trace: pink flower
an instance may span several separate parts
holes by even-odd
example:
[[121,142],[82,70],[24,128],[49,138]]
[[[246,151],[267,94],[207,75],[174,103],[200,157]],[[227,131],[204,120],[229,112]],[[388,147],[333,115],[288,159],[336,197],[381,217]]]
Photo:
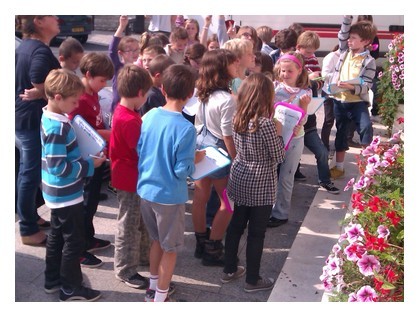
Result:
[[346,255],[348,260],[354,262],[358,261],[366,251],[364,247],[362,245],[355,243],[353,243],[349,245],[344,249],[345,256]]
[[349,181],[348,182],[346,186],[345,185],[344,191],[347,191],[353,187],[355,180],[355,178],[353,178]]
[[377,258],[373,255],[364,254],[360,260],[357,263],[360,273],[364,275],[365,276],[369,276],[374,275],[374,271],[379,271],[380,267],[380,263]]
[[349,295],[348,302],[357,302],[358,300],[356,294],[357,293],[352,293],[350,294]]
[[362,238],[364,235],[364,231],[361,225],[359,224],[353,224],[345,228],[345,232],[347,233],[347,238],[349,242],[353,242],[362,240]]
[[360,302],[374,302],[377,297],[376,291],[371,287],[368,285],[361,287],[356,294],[357,301]]
[[386,226],[382,225],[380,225],[380,227],[379,225],[377,229],[378,237],[381,238],[385,238],[385,239],[390,235],[390,231],[389,230]]

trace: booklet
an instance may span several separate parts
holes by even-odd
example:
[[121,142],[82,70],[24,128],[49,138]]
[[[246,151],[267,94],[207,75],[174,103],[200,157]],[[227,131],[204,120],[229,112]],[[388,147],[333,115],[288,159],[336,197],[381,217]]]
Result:
[[277,102],[274,106],[275,110],[274,114],[274,118],[281,122],[282,126],[282,135],[285,146],[285,150],[287,150],[290,142],[293,137],[293,130],[296,125],[300,123],[305,114],[304,110],[296,105],[290,104],[283,102]]
[[211,174],[220,169],[230,164],[231,160],[228,158],[228,154],[222,149],[210,146],[203,149],[206,151],[206,156],[199,163],[195,164],[195,171],[190,175],[191,179],[196,180],[200,179]]
[[102,152],[106,145],[106,142],[88,122],[80,115],[76,115],[72,121],[72,125],[75,131],[77,138],[77,142],[83,159],[87,159],[91,155],[96,155],[101,152]]
[[312,98],[308,106],[307,110],[307,114],[310,115],[311,115],[318,111],[321,106],[323,105],[325,98],[323,97],[312,97]]

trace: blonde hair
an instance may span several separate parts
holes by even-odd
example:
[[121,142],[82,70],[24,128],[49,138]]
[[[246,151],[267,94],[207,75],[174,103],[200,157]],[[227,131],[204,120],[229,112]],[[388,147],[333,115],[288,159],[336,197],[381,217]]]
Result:
[[65,99],[72,96],[76,96],[84,92],[85,88],[81,80],[75,73],[65,69],[55,69],[50,71],[44,83],[45,93],[48,99],[53,99],[55,95],[59,94]]
[[273,37],[273,30],[271,27],[267,26],[261,26],[256,29],[257,33],[257,36],[265,43],[270,43]]
[[243,57],[243,54],[244,56],[246,52],[253,52],[253,44],[251,41],[238,38],[234,38],[234,39],[229,40],[223,44],[222,48],[225,49],[229,50],[235,54],[239,59]]
[[[297,87],[304,89],[308,89],[310,87],[310,83],[307,70],[306,69],[304,65],[305,65],[303,57],[301,54],[294,51],[290,51],[280,57],[276,63],[274,67],[274,76],[275,80],[282,81],[281,75],[281,62],[284,63],[294,63],[299,70],[301,64],[301,73],[297,79],[296,86]],[[286,55],[292,55],[296,57],[300,62],[299,66],[295,61],[286,58]]]
[[305,31],[299,35],[297,41],[297,46],[299,46],[303,48],[314,48],[316,51],[320,46],[320,38],[318,34],[316,32],[312,31]]

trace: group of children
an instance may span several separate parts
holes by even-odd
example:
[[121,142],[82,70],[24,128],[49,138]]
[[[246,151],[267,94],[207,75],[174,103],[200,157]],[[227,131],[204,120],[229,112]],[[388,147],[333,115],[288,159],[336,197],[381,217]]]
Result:
[[[109,47],[109,55],[76,51],[61,60],[63,69],[50,71],[45,81],[45,91],[48,101],[42,112],[41,128],[43,196],[51,212],[51,232],[48,236],[45,277],[45,292],[60,291],[60,300],[97,300],[101,292],[83,286],[80,265],[95,267],[102,263],[88,251],[108,247],[111,242],[94,237],[93,217],[98,205],[105,161],[108,155],[111,162],[111,182],[116,191],[119,205],[118,222],[115,238],[114,270],[116,278],[133,288],[146,289],[146,301],[168,301],[175,288],[171,280],[175,269],[177,252],[184,245],[185,203],[188,199],[187,179],[205,155],[205,144],[223,148],[232,160],[231,165],[195,182],[192,216],[196,239],[195,257],[202,258],[203,265],[223,266],[222,283],[228,283],[246,274],[245,292],[254,292],[272,289],[275,279],[260,276],[260,266],[266,229],[287,223],[290,210],[294,178],[305,145],[317,156],[320,185],[332,193],[338,193],[330,179],[343,176],[344,153],[347,149],[346,136],[350,116],[357,123],[362,145],[368,145],[373,134],[365,95],[371,87],[375,63],[366,49],[374,37],[376,30],[372,24],[359,22],[351,25],[352,17],[345,16],[339,33],[340,59],[332,71],[321,78],[321,69],[313,52],[319,47],[317,34],[308,31],[297,37],[295,31],[283,30],[278,37],[278,50],[271,50],[272,74],[255,70],[255,53],[268,39],[261,41],[252,27],[242,27],[233,39],[224,41],[224,34],[217,37],[222,48],[204,50],[197,66],[198,72],[184,62],[184,49],[199,43],[199,24],[185,29],[181,24],[172,31],[164,54],[159,45],[140,48],[140,41],[122,34],[128,23],[126,16],[121,16],[119,26]],[[324,84],[334,83],[344,91],[332,97],[336,117],[337,133],[336,137],[337,165],[330,172],[327,163],[327,150],[316,133],[308,137],[310,116],[306,116],[293,130],[293,137],[286,151],[282,135],[284,122],[274,116],[274,103],[280,101],[298,106],[306,113],[311,99]],[[97,158],[81,159],[71,120],[77,114],[83,116],[109,144],[108,149]],[[98,94],[111,78],[113,87],[112,118],[111,129],[105,129]],[[195,92],[200,104],[191,125],[182,109]],[[212,186],[219,201],[209,229],[206,220],[206,207],[210,200]],[[238,264],[239,242],[247,226],[246,268]],[[150,276],[146,278],[138,273],[138,265],[150,266]],[[234,201],[234,212],[229,212],[224,192]],[[343,81],[360,76],[363,84],[353,85]],[[73,73],[80,59],[81,79]],[[205,32],[212,19],[208,16],[204,28]],[[231,35],[223,23],[224,32]]]

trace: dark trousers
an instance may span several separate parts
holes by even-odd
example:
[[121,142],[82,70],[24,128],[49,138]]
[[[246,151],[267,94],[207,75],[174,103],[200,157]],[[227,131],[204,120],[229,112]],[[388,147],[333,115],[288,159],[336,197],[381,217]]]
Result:
[[228,228],[225,243],[225,262],[224,273],[234,273],[237,269],[237,257],[240,240],[248,224],[248,230],[246,252],[246,265],[247,269],[246,276],[246,282],[250,284],[256,284],[259,278],[260,264],[263,250],[265,234],[269,218],[271,214],[272,205],[251,207],[243,206],[239,206],[235,204],[232,218]]
[[100,195],[101,187],[103,180],[103,174],[105,167],[105,163],[100,166],[95,168],[93,176],[86,179],[84,190],[84,216],[85,230],[85,234],[86,248],[94,238],[95,232],[93,221],[94,216],[97,210],[98,205],[100,200]]
[[328,151],[330,150],[330,137],[331,131],[335,122],[335,118],[333,109],[334,109],[333,99],[327,98],[327,93],[326,95],[323,91],[321,96],[325,97],[324,106],[324,120],[323,125],[321,131],[321,139],[323,143]]
[[48,237],[46,249],[46,258],[45,281],[45,286],[53,286],[61,283],[61,285],[68,289],[73,289],[81,286],[82,280],[82,274],[80,266],[80,257],[81,253],[84,248],[84,216],[83,203],[61,208],[51,209],[51,231]]

